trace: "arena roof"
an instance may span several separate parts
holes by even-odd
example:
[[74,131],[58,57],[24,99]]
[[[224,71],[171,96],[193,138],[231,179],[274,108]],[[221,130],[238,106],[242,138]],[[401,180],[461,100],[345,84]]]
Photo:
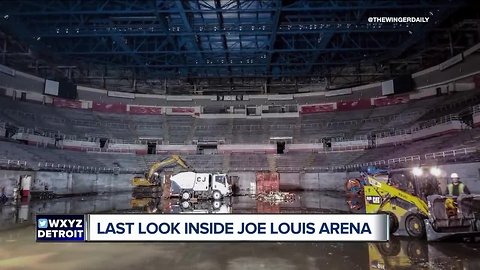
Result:
[[[244,80],[254,81],[253,85],[260,86],[273,81],[302,82],[306,80],[318,82],[326,79],[335,85],[335,78],[349,78],[337,84],[360,83],[412,69],[419,69],[428,64],[428,56],[418,54],[425,53],[425,48],[433,44],[425,42],[428,34],[440,30],[451,31],[450,24],[446,30],[442,23],[466,3],[458,0],[419,0],[397,1],[375,0],[349,1],[318,1],[292,0],[276,1],[208,0],[173,1],[152,0],[122,1],[104,0],[86,1],[40,0],[0,1],[0,27],[5,45],[3,52],[3,62],[9,65],[29,67],[31,71],[41,72],[50,69],[56,70],[81,82],[102,77],[168,80],[179,79],[194,84],[210,84],[229,85],[233,90],[239,79],[243,85],[247,85]],[[428,17],[428,23],[382,22],[372,21],[371,17]],[[448,47],[440,50],[445,56],[449,56]],[[417,58],[410,60],[405,57],[416,54]],[[450,40],[452,50],[456,49]],[[430,54],[431,59],[439,58]]]

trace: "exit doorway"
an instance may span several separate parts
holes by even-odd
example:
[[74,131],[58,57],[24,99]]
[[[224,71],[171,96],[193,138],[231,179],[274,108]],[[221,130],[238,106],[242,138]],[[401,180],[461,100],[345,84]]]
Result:
[[285,148],[285,142],[283,141],[277,141],[276,144],[277,152],[276,150],[277,154],[284,154]]
[[156,154],[156,150],[157,142],[148,142],[147,145],[148,148],[147,153],[150,155],[154,155]]

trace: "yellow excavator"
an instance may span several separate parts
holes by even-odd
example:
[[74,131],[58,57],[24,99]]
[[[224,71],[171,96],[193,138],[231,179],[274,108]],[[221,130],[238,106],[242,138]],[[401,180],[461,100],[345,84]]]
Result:
[[132,184],[134,188],[133,192],[135,197],[139,197],[139,195],[151,195],[161,191],[162,184],[165,182],[165,175],[162,174],[165,168],[174,168],[178,166],[185,170],[194,171],[194,169],[184,160],[178,155],[172,155],[168,158],[166,158],[158,162],[153,163],[145,174],[144,176],[135,176],[132,180]]
[[[408,236],[418,238],[425,238],[429,241],[437,241],[452,238],[474,239],[480,236],[480,195],[463,195],[456,197],[439,195],[439,191],[426,188],[430,182],[432,187],[438,184],[435,177],[427,175],[420,176],[412,174],[410,170],[401,169],[390,172],[387,181],[380,180],[373,176],[368,175],[368,183],[364,187],[365,213],[384,213],[390,216],[389,227],[390,233],[397,236]],[[451,213],[451,206],[456,208],[453,215]]]

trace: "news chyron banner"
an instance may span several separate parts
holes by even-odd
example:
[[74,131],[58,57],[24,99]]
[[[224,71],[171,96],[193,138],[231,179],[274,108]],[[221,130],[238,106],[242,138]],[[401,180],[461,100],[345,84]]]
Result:
[[389,220],[387,215],[383,214],[92,214],[88,215],[37,215],[37,242],[81,241],[92,242],[128,242],[132,241],[143,242],[155,241],[160,242],[187,242],[191,241],[214,242],[243,242],[247,241],[262,242],[297,242],[306,241],[310,242],[323,241],[353,241],[376,242],[389,240]]

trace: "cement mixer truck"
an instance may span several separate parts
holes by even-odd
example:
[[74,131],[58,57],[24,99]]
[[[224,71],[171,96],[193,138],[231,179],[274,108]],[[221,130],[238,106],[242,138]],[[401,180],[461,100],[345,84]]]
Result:
[[220,200],[221,199],[232,195],[232,187],[229,178],[226,174],[218,173],[207,173],[185,172],[181,172],[170,177],[171,185],[171,190],[172,196],[178,196],[183,200],[190,200],[191,198]]

